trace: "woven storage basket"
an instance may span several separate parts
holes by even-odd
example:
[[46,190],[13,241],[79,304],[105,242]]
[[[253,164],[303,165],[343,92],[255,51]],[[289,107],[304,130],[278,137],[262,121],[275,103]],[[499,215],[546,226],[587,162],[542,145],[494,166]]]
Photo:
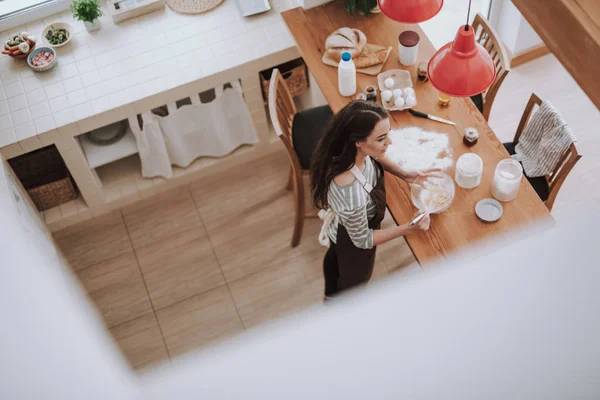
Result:
[[294,97],[306,91],[309,87],[307,67],[302,58],[300,58],[280,65],[271,69],[259,72],[262,84],[263,96],[266,102],[268,98],[270,79],[273,69],[277,68],[281,73],[292,96]]
[[9,160],[10,165],[40,212],[60,205],[77,198],[77,193],[69,172],[56,147],[53,145],[23,155]]

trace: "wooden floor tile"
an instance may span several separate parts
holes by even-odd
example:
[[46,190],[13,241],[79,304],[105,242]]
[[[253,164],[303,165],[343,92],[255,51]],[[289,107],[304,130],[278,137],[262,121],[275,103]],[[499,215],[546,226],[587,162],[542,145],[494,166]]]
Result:
[[321,290],[322,285],[317,286],[316,281],[309,281],[303,269],[308,267],[302,262],[297,261],[274,266],[230,283],[231,292],[244,324],[248,328],[265,321],[281,317],[292,312],[306,307],[323,299],[323,294]]
[[[226,172],[227,179],[221,174],[203,179],[191,184],[190,189],[207,230],[210,230],[218,226],[233,226],[237,223],[238,215],[243,214],[254,214],[256,210],[269,207],[273,200],[288,192],[284,190],[288,179],[289,163],[286,154],[282,151],[245,165],[232,168]],[[293,202],[289,207],[288,214],[293,214]]]
[[140,247],[135,251],[155,310],[161,309],[180,301],[224,284],[224,278],[204,228],[200,226],[174,235],[151,245]]
[[156,317],[154,313],[151,313],[134,320],[118,325],[109,330],[117,342],[126,358],[128,359],[133,368],[139,369],[155,365],[162,362],[169,362],[169,357],[167,351]]
[[121,209],[132,241],[135,248],[152,244],[178,233],[201,225],[201,221],[187,187],[183,187],[160,194]]
[[119,210],[118,210],[82,223],[75,225],[54,233],[54,238],[74,270],[78,270],[114,257],[124,253],[132,249],[131,245],[123,219]]
[[131,320],[152,312],[152,308],[135,255],[131,251],[121,255],[78,271],[79,278],[82,283],[100,311],[109,327]]
[[269,206],[256,211],[253,215],[240,215],[234,229],[230,226],[222,226],[208,231],[210,238],[227,281],[231,282],[273,265],[278,265],[303,254],[321,248],[317,238],[320,227],[320,220],[306,220],[301,243],[293,249],[290,244],[293,222],[290,213],[288,199],[280,199]]
[[229,291],[224,285],[218,288],[157,311],[157,315],[171,358],[186,352],[202,348],[220,339],[240,333],[244,330]]

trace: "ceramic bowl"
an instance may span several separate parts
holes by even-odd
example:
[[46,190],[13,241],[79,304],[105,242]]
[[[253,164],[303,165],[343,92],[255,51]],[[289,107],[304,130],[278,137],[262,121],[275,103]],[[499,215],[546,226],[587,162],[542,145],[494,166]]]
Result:
[[[69,43],[72,37],[72,29],[70,25],[66,23],[60,22],[56,22],[45,27],[42,33],[42,38],[44,42],[49,46],[56,48],[61,47]],[[47,32],[52,29],[64,29],[67,31],[68,37],[66,41],[60,44],[54,45],[49,42],[46,38]]]
[[[51,69],[56,65],[57,61],[57,55],[54,49],[50,47],[45,46],[41,46],[30,52],[27,58],[27,62],[30,68],[37,72],[43,72],[47,71]],[[32,66],[32,58],[42,51],[48,51],[53,54],[53,58],[51,62],[45,65],[41,66]]]

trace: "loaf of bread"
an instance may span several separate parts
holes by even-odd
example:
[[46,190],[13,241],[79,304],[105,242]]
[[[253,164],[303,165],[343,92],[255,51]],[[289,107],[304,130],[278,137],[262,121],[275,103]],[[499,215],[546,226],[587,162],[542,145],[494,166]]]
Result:
[[325,43],[326,51],[330,57],[337,61],[341,60],[342,54],[345,52],[349,52],[352,56],[354,58],[358,57],[362,52],[367,43],[367,39],[363,32],[357,29],[353,29],[344,27],[335,31],[327,38]]
[[380,46],[376,46],[371,44],[367,44],[360,55],[355,58],[354,61],[356,68],[366,68],[383,63],[386,59],[388,54],[388,49]]

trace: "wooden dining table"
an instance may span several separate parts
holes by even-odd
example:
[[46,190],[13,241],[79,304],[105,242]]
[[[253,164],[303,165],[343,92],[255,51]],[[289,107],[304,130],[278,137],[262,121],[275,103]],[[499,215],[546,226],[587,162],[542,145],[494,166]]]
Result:
[[[475,213],[475,205],[480,199],[492,197],[491,188],[495,169],[499,161],[510,157],[507,152],[470,98],[452,98],[449,106],[443,108],[437,104],[439,93],[429,81],[421,82],[417,80],[416,66],[403,67],[398,60],[398,35],[405,30],[414,30],[420,37],[418,52],[419,60],[427,61],[435,52],[435,48],[418,25],[407,25],[391,20],[382,13],[366,17],[358,14],[351,15],[346,12],[343,1],[335,1],[307,10],[300,7],[283,12],[282,16],[305,62],[335,114],[354,98],[341,96],[338,90],[337,68],[326,65],[322,61],[326,38],[339,27],[359,28],[366,35],[368,43],[392,47],[392,52],[381,70],[402,69],[410,72],[417,101],[416,110],[438,116],[456,122],[456,127],[413,116],[408,111],[391,111],[390,116],[392,130],[415,126],[427,131],[448,135],[452,155],[455,162],[463,153],[474,152],[483,159],[483,177],[480,185],[472,189],[463,189],[456,185],[455,198],[449,209],[441,213],[432,215],[430,229],[420,234],[407,235],[406,240],[417,261],[422,264],[436,260],[483,239],[494,237],[505,239],[506,235],[526,225],[538,222],[554,223],[550,213],[527,180],[523,179],[516,200],[503,203],[503,215],[496,223],[486,223],[479,220]],[[397,224],[407,223],[417,211],[411,200],[409,184],[386,171],[385,182],[388,209]],[[467,147],[463,142],[464,131],[469,127],[475,127],[480,135],[478,142],[472,147]],[[368,85],[377,85],[377,77],[357,72],[357,92],[361,91]],[[445,173],[454,178],[454,164]],[[505,118],[520,118],[520,115],[506,115]]]

